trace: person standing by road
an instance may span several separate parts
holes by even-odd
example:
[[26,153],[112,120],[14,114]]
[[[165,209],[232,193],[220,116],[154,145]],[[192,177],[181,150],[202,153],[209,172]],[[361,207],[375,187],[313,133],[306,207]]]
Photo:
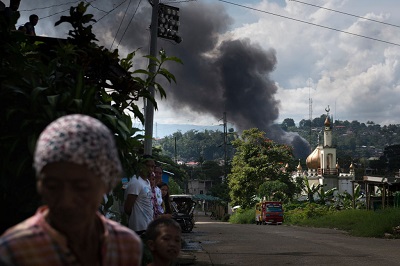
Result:
[[162,182],[162,183],[157,186],[160,188],[162,194],[162,198],[163,202],[162,201],[163,212],[165,217],[172,217],[172,211],[170,197],[169,192],[169,188],[168,184]]
[[154,168],[154,172],[156,184],[157,186],[161,184],[163,182],[162,179],[163,170],[162,170],[161,166],[157,166]]
[[150,183],[149,178],[151,174],[153,174],[155,163],[153,157],[149,155],[145,155],[140,159],[139,166],[138,176],[133,176],[129,182],[125,191],[125,196],[124,209],[125,213],[129,216],[128,226],[139,235],[143,234],[147,228],[148,224],[153,220],[154,214],[153,206],[152,201],[152,192]]
[[106,218],[97,211],[105,193],[109,192],[117,183],[122,173],[122,169],[115,144],[114,137],[107,127],[96,119],[84,115],[76,114],[62,117],[56,120],[46,127],[39,137],[34,154],[34,167],[37,178],[37,189],[46,205],[39,207],[35,215],[6,231],[0,238],[0,265],[141,265],[142,244],[140,238],[133,232],[120,224]]
[[150,177],[150,181],[152,192],[152,201],[153,205],[154,217],[155,219],[161,216],[164,212],[164,210],[162,206],[163,201],[161,189],[156,185],[156,181],[154,173],[153,175],[152,173]]

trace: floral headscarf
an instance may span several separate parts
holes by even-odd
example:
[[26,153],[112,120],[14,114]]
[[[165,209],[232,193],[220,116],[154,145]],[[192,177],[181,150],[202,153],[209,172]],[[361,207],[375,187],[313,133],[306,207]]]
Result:
[[56,162],[70,162],[85,166],[101,179],[110,189],[114,187],[122,173],[122,169],[115,144],[114,137],[109,129],[97,119],[88,116],[77,114],[61,117],[47,126],[38,139],[34,156],[34,166],[38,179],[42,170],[48,164]]

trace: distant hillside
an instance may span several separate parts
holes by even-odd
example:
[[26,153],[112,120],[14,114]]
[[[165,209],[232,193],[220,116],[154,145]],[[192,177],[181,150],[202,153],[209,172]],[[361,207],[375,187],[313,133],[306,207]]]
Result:
[[223,126],[221,125],[209,126],[202,126],[186,124],[160,124],[158,123],[154,125],[153,130],[153,134],[155,138],[162,138],[166,136],[172,135],[174,133],[180,130],[183,134],[184,133],[191,130],[203,131],[206,130],[223,131]]

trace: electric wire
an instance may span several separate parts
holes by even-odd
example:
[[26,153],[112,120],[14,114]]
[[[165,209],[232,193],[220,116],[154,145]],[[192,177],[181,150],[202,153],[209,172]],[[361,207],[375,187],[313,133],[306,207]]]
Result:
[[[331,30],[347,34],[375,41],[393,45],[400,46],[400,44],[387,41],[367,36],[346,31],[327,26],[322,25],[298,19],[255,8],[239,4],[224,0],[216,0],[224,3],[256,11],[291,20]],[[296,0],[289,0],[291,1],[320,8],[339,13],[371,21],[395,27],[400,27],[400,26],[371,19],[365,18],[355,15],[327,8],[322,7]],[[122,1],[122,2],[109,11],[105,11],[92,5],[91,2],[85,0],[85,2],[90,4],[94,8],[98,10],[106,13],[99,19],[92,24],[93,25],[98,22],[125,3],[127,0]],[[37,8],[26,10],[20,10],[23,11],[30,11],[41,10],[61,6],[68,4],[73,4],[81,1],[71,1],[66,3]],[[41,19],[45,19],[56,15],[62,13],[67,12],[70,8],[57,12],[47,16],[41,17]],[[198,0],[185,0],[183,1],[171,1],[167,3],[177,3],[197,1]],[[128,22],[128,27],[134,17],[141,2],[140,0],[136,10],[129,23]],[[122,40],[127,28],[126,28],[118,46]],[[114,37],[113,44],[115,41]],[[91,1],[93,2],[97,0]]]
[[180,1],[165,1],[161,2],[160,0],[160,3],[174,4],[179,3],[192,2],[196,2],[199,0],[184,0]]
[[355,36],[371,40],[388,44],[398,46],[400,46],[400,44],[387,41],[375,38],[362,35],[334,28],[327,26],[321,25],[314,23],[294,18],[270,12],[247,6],[231,2],[224,0],[216,0],[218,1],[244,8],[252,10],[259,12],[264,13],[283,18],[307,24],[335,31]]
[[95,20],[97,21],[92,24],[92,25],[96,24],[98,22],[108,15],[112,12],[118,8],[128,0],[123,0],[122,2],[109,11],[100,18],[101,19]]
[[124,13],[123,18],[122,18],[116,33],[114,36],[113,42],[112,43],[110,47],[110,51],[111,50],[117,36],[124,20],[128,10],[132,1],[130,0]]
[[378,23],[384,24],[386,25],[395,27],[400,28],[400,26],[388,23],[381,21],[376,20],[367,18],[352,14],[336,10],[327,8],[312,4],[303,2],[301,1],[294,0],[290,0],[288,1],[296,2],[307,5],[323,9],[330,11],[335,12],[346,15],[351,16],[365,20],[366,20]]
[[57,7],[69,4],[73,4],[81,2],[81,0],[77,1],[72,1],[65,3],[61,4],[57,4],[49,6],[43,7],[39,7],[31,9],[20,10],[18,11],[24,12],[40,10],[56,7]]
[[66,12],[70,10],[70,8],[63,10],[52,14],[47,16],[41,17],[40,19],[42,20],[56,15],[59,14]]
[[140,5],[142,0],[139,0],[139,2],[134,13],[131,18],[131,19],[126,27],[124,32],[117,46],[117,48],[118,48],[121,42],[124,37],[127,30],[132,21],[135,16]]
[[92,3],[96,1],[97,0],[90,1],[92,2],[85,0],[84,0],[85,2],[86,3],[87,3],[94,9],[98,10],[102,12],[107,13],[107,11],[101,9],[93,5]]

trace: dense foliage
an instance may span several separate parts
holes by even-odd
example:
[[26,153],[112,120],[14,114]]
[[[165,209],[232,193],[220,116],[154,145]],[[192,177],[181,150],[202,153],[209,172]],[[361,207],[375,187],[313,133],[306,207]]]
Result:
[[287,224],[304,226],[318,227],[333,228],[348,231],[352,236],[369,237],[383,237],[400,238],[399,230],[400,208],[388,208],[377,211],[372,211],[364,209],[348,209],[339,211],[326,205],[310,204],[305,204],[297,208],[285,211],[285,221]]
[[[273,197],[275,192],[274,187],[287,198],[291,198],[298,190],[295,185],[291,180],[291,172],[285,168],[286,164],[293,160],[292,148],[285,145],[278,144],[265,137],[265,133],[255,128],[251,129],[245,130],[239,139],[234,140],[232,143],[236,150],[236,152],[233,158],[231,171],[228,175],[228,180],[232,205],[240,205],[244,208],[252,207],[260,196]],[[260,194],[268,192],[272,194]],[[274,184],[270,187],[268,184]]]
[[138,153],[142,146],[142,136],[137,128],[132,128],[132,119],[127,111],[143,121],[143,115],[136,103],[139,98],[146,98],[156,103],[146,89],[151,83],[163,97],[165,93],[160,84],[154,82],[155,75],[161,75],[169,81],[175,81],[175,77],[162,67],[163,63],[170,60],[181,62],[176,58],[167,56],[162,52],[159,58],[150,58],[158,71],[154,74],[147,69],[131,71],[134,53],[129,54],[126,58],[119,60],[118,50],[110,51],[96,44],[96,39],[88,23],[94,21],[92,15],[85,14],[88,4],[81,3],[76,7],[71,7],[69,16],[64,16],[55,24],[68,23],[72,26],[68,39],[58,39],[28,36],[21,32],[9,30],[13,28],[10,24],[16,21],[9,21],[0,16],[0,97],[2,101],[0,108],[0,210],[3,215],[0,228],[2,230],[32,214],[40,203],[35,191],[35,178],[32,167],[33,153],[36,141],[41,131],[51,122],[61,116],[72,113],[83,113],[97,118],[107,125],[115,134],[122,164],[128,176],[133,172]]
[[[220,131],[206,130],[203,133],[195,130],[190,130],[190,131],[183,133],[179,131],[158,141],[160,146],[160,147],[165,155],[175,158],[179,161],[183,161],[187,162],[191,161],[195,161],[202,162],[200,161],[222,160],[225,158],[224,141],[224,133]],[[229,142],[235,139],[236,134],[234,132],[232,128],[227,135],[227,157],[230,158],[233,156],[233,149]]]

